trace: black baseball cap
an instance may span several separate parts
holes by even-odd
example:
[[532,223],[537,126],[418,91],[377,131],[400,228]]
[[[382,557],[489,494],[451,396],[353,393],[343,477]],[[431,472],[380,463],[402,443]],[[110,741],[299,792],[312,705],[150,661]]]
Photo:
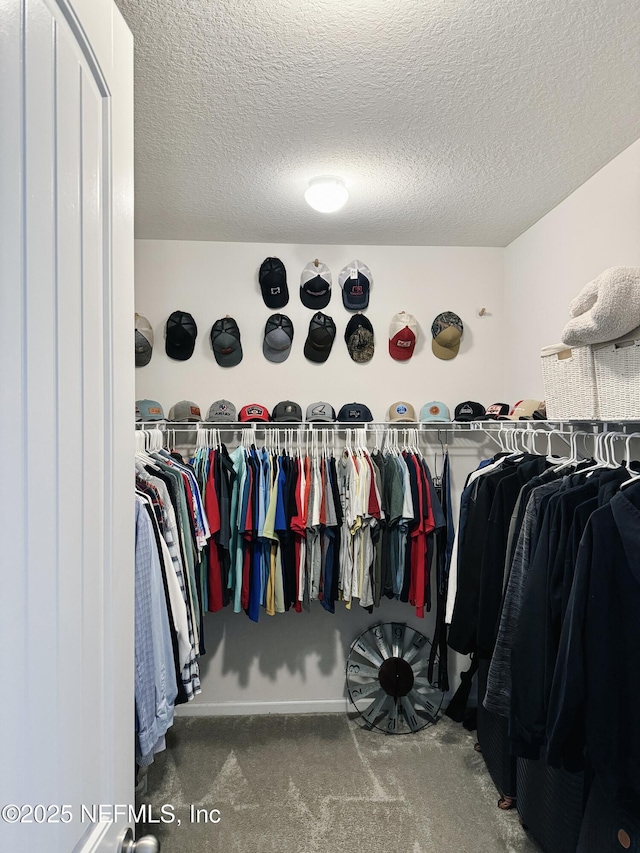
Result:
[[216,321],[211,328],[210,337],[212,349],[217,363],[221,366],[226,367],[237,366],[242,360],[243,354],[239,328],[234,318],[227,316]]
[[273,258],[269,257],[264,260],[260,267],[259,274],[259,282],[261,289],[263,299],[267,307],[273,310],[282,308],[289,302],[289,295],[286,274],[286,270],[282,261],[278,258]]
[[300,405],[291,401],[281,401],[273,408],[271,419],[275,422],[302,422],[302,411]]
[[373,417],[369,408],[364,404],[353,402],[355,403],[346,404],[341,408],[336,419],[340,422],[355,422],[360,423],[373,421]]
[[456,406],[455,411],[454,420],[460,422],[465,422],[484,419],[486,415],[485,409],[483,405],[477,402],[471,401],[466,401]]
[[177,360],[187,360],[193,355],[197,334],[197,326],[194,319],[190,313],[182,311],[174,311],[168,318],[165,329],[165,349],[168,356]]
[[306,358],[315,363],[324,363],[329,357],[336,335],[336,327],[333,319],[329,316],[320,312],[316,312],[310,321],[308,335],[304,347],[304,354]]
[[488,407],[485,414],[485,419],[489,420],[508,419],[510,408],[509,404],[503,403],[495,403]]
[[300,298],[303,305],[308,308],[315,310],[321,310],[327,306],[331,298],[331,273],[327,265],[317,261],[313,261],[306,265],[301,275]]

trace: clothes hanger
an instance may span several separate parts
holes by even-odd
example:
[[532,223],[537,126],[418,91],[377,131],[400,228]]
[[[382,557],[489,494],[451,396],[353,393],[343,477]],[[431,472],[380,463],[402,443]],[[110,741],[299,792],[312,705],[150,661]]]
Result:
[[[640,433],[632,433],[626,436],[625,451],[629,471],[631,471],[631,458],[630,443],[632,438],[640,438]],[[640,480],[640,473],[636,472],[631,474],[631,476],[621,484],[620,491],[624,490],[628,486]]]

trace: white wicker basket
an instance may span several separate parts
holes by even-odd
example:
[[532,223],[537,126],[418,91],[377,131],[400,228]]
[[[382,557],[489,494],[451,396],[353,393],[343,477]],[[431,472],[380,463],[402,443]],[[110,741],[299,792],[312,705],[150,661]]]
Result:
[[615,341],[593,346],[600,418],[604,420],[640,420],[640,329],[636,329],[625,336]]
[[559,344],[542,348],[541,353],[542,372],[547,414],[548,419],[560,419],[591,420],[599,417],[593,353],[591,347],[569,347],[563,344]]

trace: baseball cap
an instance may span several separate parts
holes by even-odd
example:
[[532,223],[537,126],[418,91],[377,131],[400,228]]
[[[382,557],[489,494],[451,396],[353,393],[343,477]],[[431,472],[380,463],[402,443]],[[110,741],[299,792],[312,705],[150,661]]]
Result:
[[388,420],[391,422],[407,422],[405,421],[415,422],[416,419],[414,407],[409,403],[400,401],[393,404],[389,407]]
[[168,420],[178,422],[198,422],[202,420],[200,407],[195,402],[184,400],[173,405],[169,412]]
[[502,403],[494,403],[486,409],[485,419],[490,420],[496,420],[508,417],[510,408],[508,404]]
[[169,317],[166,324],[165,335],[166,339],[165,346],[166,354],[170,357],[177,360],[187,360],[193,355],[197,334],[197,326],[193,317],[190,313],[178,310],[173,312]]
[[334,408],[329,404],[325,402],[318,402],[310,404],[307,408],[305,421],[309,422],[336,422],[336,414]]
[[341,288],[344,307],[348,310],[361,310],[368,308],[370,289],[372,285],[372,276],[368,267],[357,259],[343,267],[339,275],[339,283]]
[[334,321],[330,316],[326,315],[321,312],[317,312],[312,318],[310,322],[308,334],[304,347],[304,354],[307,359],[316,363],[324,363],[328,358],[331,351],[336,334],[336,329]]
[[243,355],[240,332],[238,325],[234,318],[227,316],[216,321],[211,328],[210,337],[212,349],[217,363],[221,366],[226,367],[236,366],[242,361]]
[[208,410],[207,419],[208,422],[233,422],[237,420],[237,413],[235,405],[227,400],[221,399],[212,403]]
[[423,405],[420,412],[420,422],[450,422],[451,420],[450,412],[446,404],[439,401],[432,401]]
[[135,367],[146,366],[151,359],[154,339],[153,331],[148,319],[142,315],[135,313]]
[[297,403],[290,401],[283,401],[275,405],[272,414],[272,421],[277,422],[302,422],[302,412],[301,408]]
[[432,342],[432,350],[435,356],[443,360],[450,360],[456,357],[459,351],[460,343],[463,332],[463,324],[459,316],[452,312],[448,311],[440,314],[436,317],[432,324],[431,331],[433,339]]
[[363,404],[354,402],[354,403],[345,404],[340,410],[336,419],[340,422],[369,422],[373,421],[373,417],[368,407]]
[[244,422],[267,422],[270,420],[269,413],[266,407],[256,403],[245,405],[240,411],[239,416],[239,421]]
[[348,322],[345,333],[345,339],[350,357],[354,361],[358,363],[366,363],[370,361],[374,354],[374,332],[372,324],[364,314],[356,313]]
[[301,302],[308,308],[315,310],[319,310],[325,308],[328,304],[331,298],[331,286],[332,280],[331,273],[327,265],[316,260],[306,265],[301,274],[300,293]]
[[278,258],[267,257],[260,266],[259,275],[259,282],[265,304],[272,310],[284,307],[289,302],[289,295],[286,277],[286,270],[282,261]]
[[485,408],[479,403],[472,401],[466,401],[456,406],[454,420],[460,422],[464,422],[484,419],[485,415]]
[[139,421],[159,421],[165,418],[163,409],[160,403],[157,401],[146,399],[136,401],[136,414],[139,414]]
[[408,360],[412,357],[418,337],[418,325],[414,316],[403,311],[394,315],[390,324],[389,337],[389,352],[392,358],[396,360],[403,361]]
[[274,363],[282,363],[287,359],[290,353],[294,332],[293,324],[289,317],[283,314],[277,313],[271,315],[267,320],[265,327],[263,343],[263,355],[270,361]]
[[515,421],[527,419],[545,420],[547,416],[546,411],[546,406],[544,401],[534,400],[521,400],[516,403],[510,414],[510,419]]

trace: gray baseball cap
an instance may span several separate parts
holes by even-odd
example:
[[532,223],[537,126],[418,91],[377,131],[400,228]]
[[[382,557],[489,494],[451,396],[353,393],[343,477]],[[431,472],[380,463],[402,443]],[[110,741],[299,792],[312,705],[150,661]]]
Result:
[[243,353],[241,344],[240,331],[237,323],[234,318],[227,316],[216,321],[213,325],[210,334],[210,340],[215,359],[220,366],[227,367],[236,366],[242,361]]
[[237,421],[237,410],[233,403],[227,400],[221,399],[211,404],[207,416],[207,422],[233,422]]
[[154,339],[153,330],[147,318],[137,313],[135,315],[135,367],[145,366],[151,361]]
[[176,422],[198,422],[202,420],[200,407],[195,402],[184,400],[173,405],[169,412],[168,420]]
[[302,422],[302,414],[301,407],[295,402],[287,400],[279,403],[275,406],[272,412],[272,421],[277,422]]
[[288,316],[278,313],[274,313],[268,318],[265,327],[263,343],[263,353],[266,359],[274,363],[282,363],[287,359],[290,353],[294,332],[293,324]]
[[163,408],[159,402],[147,399],[144,399],[136,401],[136,419],[144,422],[153,421],[159,421],[165,419]]
[[310,404],[307,408],[305,420],[308,422],[335,422],[336,416],[334,408],[328,402],[318,402]]

